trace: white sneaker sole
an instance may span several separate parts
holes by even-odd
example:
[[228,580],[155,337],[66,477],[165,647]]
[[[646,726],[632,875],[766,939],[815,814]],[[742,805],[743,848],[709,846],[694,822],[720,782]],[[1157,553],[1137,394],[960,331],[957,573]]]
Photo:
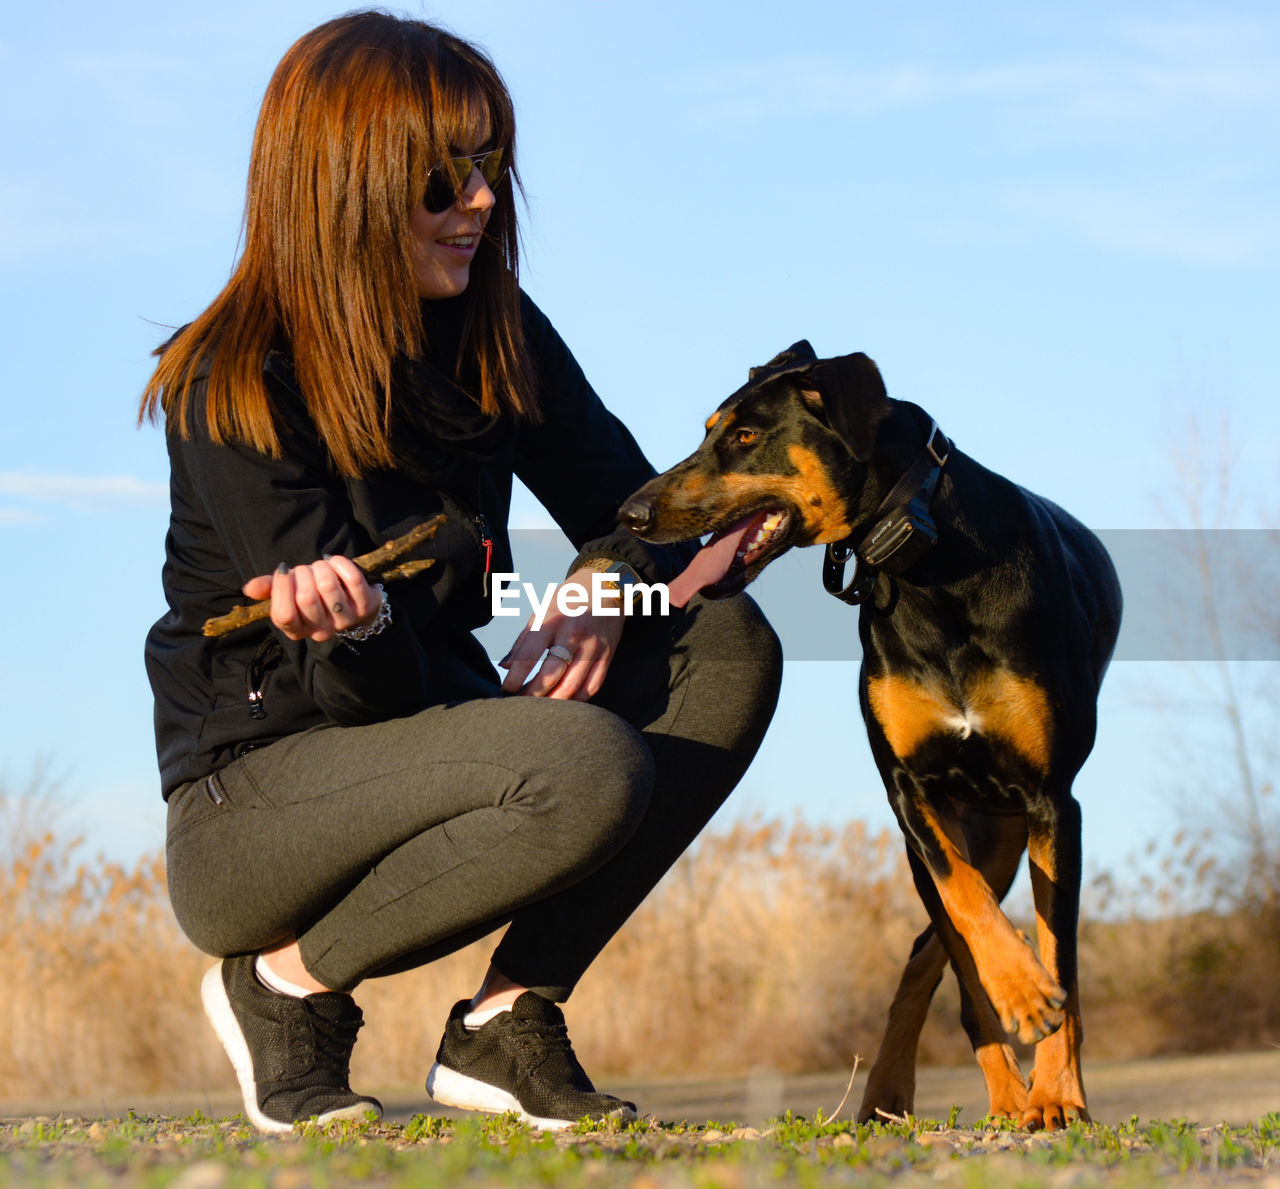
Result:
[[[251,1057],[241,1027],[229,1002],[222,976],[222,963],[220,960],[206,972],[201,981],[201,998],[204,1009],[234,1069],[241,1092],[245,1113],[254,1126],[267,1133],[284,1134],[292,1132],[295,1124],[271,1119],[259,1109],[257,1090]],[[324,1113],[316,1119],[321,1124],[339,1120],[362,1120],[373,1108],[364,1103]]]
[[[578,1119],[555,1119],[541,1117],[528,1113],[514,1096],[498,1087],[469,1077],[438,1063],[433,1063],[426,1081],[426,1089],[433,1099],[441,1104],[463,1109],[496,1114],[514,1113],[531,1126],[544,1130],[564,1130],[575,1126]],[[627,1121],[635,1116],[629,1111],[620,1109],[607,1116]]]

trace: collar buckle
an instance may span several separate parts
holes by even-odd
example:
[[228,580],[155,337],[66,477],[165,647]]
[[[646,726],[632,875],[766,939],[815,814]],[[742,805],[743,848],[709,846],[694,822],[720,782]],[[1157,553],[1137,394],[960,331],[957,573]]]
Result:
[[925,449],[939,468],[944,467],[949,458],[952,447],[950,441],[941,430],[936,419],[931,419],[931,428],[925,444]]

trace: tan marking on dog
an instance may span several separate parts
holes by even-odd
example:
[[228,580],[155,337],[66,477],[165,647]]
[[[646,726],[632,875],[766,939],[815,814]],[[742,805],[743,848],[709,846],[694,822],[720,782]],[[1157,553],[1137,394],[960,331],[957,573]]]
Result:
[[735,415],[733,411],[726,412],[723,410],[718,409],[710,415],[705,424],[705,429],[709,432],[719,424],[723,417],[723,424],[726,429],[734,421]]
[[902,759],[911,755],[922,742],[931,736],[952,730],[957,711],[953,704],[940,689],[922,684],[911,679],[890,674],[871,678],[868,684],[868,696],[872,711],[895,755]]
[[[1037,1044],[1033,1078],[1027,1104],[1020,1120],[1022,1126],[1031,1130],[1063,1128],[1073,1119],[1090,1120],[1081,1071],[1080,1051],[1083,1035],[1079,1006],[1078,983],[1074,982],[1067,989],[1066,1001],[1062,1009],[1063,1021],[1060,1028]],[[1027,849],[1036,914],[1040,961],[1052,977],[1062,983],[1059,952],[1061,943],[1057,934],[1054,909],[1057,898],[1058,871],[1052,832],[1046,828],[1029,831]]]
[[798,393],[802,401],[810,411],[816,414],[822,412],[824,408],[822,397],[820,392],[815,389],[809,388],[800,388]]
[[792,475],[755,475],[738,472],[728,472],[713,477],[704,510],[724,519],[733,516],[733,510],[787,503],[799,512],[801,518],[800,535],[795,544],[826,543],[848,535],[847,510],[843,500],[812,453],[800,447],[792,447],[790,452],[798,473]]
[[870,702],[895,754],[905,759],[926,737],[951,731],[965,738],[974,733],[1001,740],[1042,772],[1047,770],[1051,759],[1053,726],[1049,702],[1044,690],[1035,681],[999,668],[969,681],[959,706],[939,688],[891,674],[873,679],[869,684]]
[[966,690],[966,711],[981,724],[974,729],[1004,741],[1029,762],[1043,772],[1048,770],[1051,758],[1053,726],[1049,701],[1044,689],[1032,679],[1015,675],[1007,670],[998,669],[974,681]]
[[1028,1130],[1061,1129],[1075,1118],[1087,1123],[1092,1120],[1088,1110],[1082,1076],[1080,1053],[1083,1035],[1076,990],[1072,988],[1066,1007],[1064,1022],[1058,1030],[1037,1044],[1032,1082],[1027,1105],[1020,1122]]
[[665,499],[670,500],[674,499],[682,502],[695,503],[701,500],[706,496],[709,485],[708,477],[702,473],[694,471],[686,475],[679,484],[670,488],[664,494]]
[[798,472],[803,489],[808,493],[807,504],[800,505],[814,510],[814,515],[805,522],[814,528],[813,542],[823,544],[846,537],[851,530],[846,502],[815,452],[797,443],[788,448],[788,456]]
[[993,1117],[1011,1118],[1020,1122],[1027,1109],[1028,1091],[1015,1054],[1008,1044],[985,1044],[975,1049],[975,1056],[986,1081],[989,1101],[988,1114]]
[[1067,995],[1054,976],[1041,963],[1021,932],[1015,930],[1001,910],[989,884],[950,837],[933,806],[921,797],[915,808],[933,836],[944,866],[930,872],[949,918],[970,950],[980,980],[1003,1027],[1025,1043],[1033,1043],[1057,1029],[1065,1017],[1060,1005]]

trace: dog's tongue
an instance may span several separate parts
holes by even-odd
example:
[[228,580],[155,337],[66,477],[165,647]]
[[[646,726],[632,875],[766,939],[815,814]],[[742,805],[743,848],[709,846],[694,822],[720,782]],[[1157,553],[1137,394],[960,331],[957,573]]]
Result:
[[690,563],[668,586],[670,605],[683,608],[694,594],[705,587],[718,583],[727,575],[734,562],[739,547],[744,536],[762,514],[756,514],[747,517],[723,532],[715,535],[707,545],[702,548]]

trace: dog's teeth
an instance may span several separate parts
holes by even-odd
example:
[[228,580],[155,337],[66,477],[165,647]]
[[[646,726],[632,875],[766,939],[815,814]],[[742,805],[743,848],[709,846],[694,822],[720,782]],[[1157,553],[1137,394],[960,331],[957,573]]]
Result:
[[753,552],[763,545],[769,542],[783,523],[784,517],[783,513],[779,511],[769,514],[759,527],[754,531],[750,539],[745,541],[740,545],[736,555],[738,560],[744,560]]

